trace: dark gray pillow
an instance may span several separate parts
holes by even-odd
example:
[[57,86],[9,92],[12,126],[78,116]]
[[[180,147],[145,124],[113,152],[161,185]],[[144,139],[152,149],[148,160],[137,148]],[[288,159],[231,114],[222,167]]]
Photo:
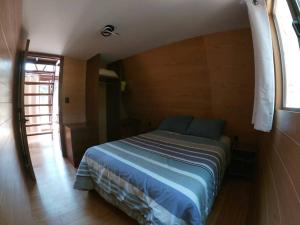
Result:
[[187,134],[195,136],[203,137],[217,140],[220,138],[223,133],[225,122],[224,120],[216,120],[199,118],[195,118],[190,124],[187,130]]
[[162,121],[159,127],[159,129],[164,130],[166,130],[178,133],[185,134],[189,125],[193,119],[193,117],[191,116],[176,116],[174,117],[170,117]]

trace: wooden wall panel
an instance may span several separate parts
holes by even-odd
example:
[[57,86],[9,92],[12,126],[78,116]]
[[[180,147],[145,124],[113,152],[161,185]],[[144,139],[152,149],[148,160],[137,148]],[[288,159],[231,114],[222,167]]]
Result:
[[73,123],[83,123],[86,121],[85,114],[85,107],[86,95],[85,91],[86,75],[86,61],[76,59],[68,57],[64,57],[63,81],[62,91],[63,101],[68,96],[71,102],[67,103],[63,102],[63,120],[64,124]]
[[300,113],[298,112],[280,111],[279,110],[277,123],[278,129],[285,133],[285,134],[295,141],[295,142],[300,143],[300,121],[298,118],[300,117]]
[[15,80],[14,75],[15,64],[21,28],[21,0],[0,0],[0,225],[18,225],[20,224],[29,225],[33,224],[30,208],[28,193],[26,186],[26,177],[24,174],[23,167],[21,167],[18,155],[13,126],[13,106],[14,100],[13,95],[14,87],[13,85]]
[[[260,225],[271,225],[275,224],[286,225],[295,225],[300,223],[300,176],[299,172],[300,166],[300,144],[299,139],[300,133],[294,133],[295,129],[300,120],[300,114],[298,113],[279,110],[278,109],[274,128],[271,134],[266,134],[261,142],[261,149],[262,153],[260,157],[260,162],[261,166],[259,172],[263,172],[263,173],[260,177],[259,187],[260,193],[260,201],[264,203],[267,209],[278,208],[277,212],[267,213],[261,208],[259,208],[259,221],[268,221],[268,223],[257,223]],[[266,188],[262,188],[262,185],[265,180],[272,180],[272,183]],[[268,173],[264,173],[266,170],[271,171]]]
[[278,202],[279,204],[278,196],[277,198],[278,193],[277,189],[274,186],[274,175],[269,163],[268,163],[266,171],[266,178],[267,176],[266,183],[267,184],[266,188],[268,191],[266,197],[266,202],[270,202],[271,203],[269,207],[266,204],[265,207],[267,214],[271,216],[268,219],[268,223],[271,224],[276,225],[280,225],[281,220],[279,208]]
[[228,124],[227,134],[231,136],[239,136],[241,141],[256,145],[258,132],[254,131],[251,124],[252,109],[254,94],[254,68],[252,42],[250,29],[240,29],[240,30],[218,33],[186,40],[173,44],[152,50],[146,52],[123,60],[124,72],[125,78],[128,84],[128,90],[123,97],[128,116],[141,119],[145,126],[151,124],[149,128],[155,128],[164,117],[179,114],[188,114],[213,118],[221,118],[226,120]]
[[127,109],[127,114],[132,117],[141,119],[146,125],[157,126],[161,120],[170,115],[183,114],[191,114],[197,116],[207,116],[211,114],[211,107],[209,81],[206,58],[204,54],[202,54],[205,50],[202,37],[188,40],[183,43],[177,43],[143,53],[132,57],[123,61],[125,76],[128,83],[128,95],[124,96]]
[[99,95],[99,87],[99,68],[103,65],[101,61],[101,56],[102,55],[98,54],[91,58],[87,61],[86,76],[86,120],[89,125],[92,125],[98,127],[99,119],[99,109],[98,107],[100,98]]
[[204,37],[210,80],[210,84],[212,100],[212,109],[213,117],[218,118],[224,118],[228,124],[227,134],[231,136],[238,135],[241,142],[251,144],[257,145],[257,132],[255,132],[251,123],[254,94],[254,60],[251,33],[250,29],[244,29],[235,31],[208,35]]
[[[170,45],[143,53],[130,58],[123,61],[125,76],[128,83],[128,95],[124,96],[125,107],[129,116],[140,119],[144,125],[150,129],[155,128],[161,120],[168,116],[180,114],[192,114],[198,116],[207,116],[211,114],[210,99],[209,78],[207,70],[207,64],[205,56],[201,53],[205,51],[202,37],[185,41],[184,44],[178,43]],[[185,82],[187,80],[192,82]]]

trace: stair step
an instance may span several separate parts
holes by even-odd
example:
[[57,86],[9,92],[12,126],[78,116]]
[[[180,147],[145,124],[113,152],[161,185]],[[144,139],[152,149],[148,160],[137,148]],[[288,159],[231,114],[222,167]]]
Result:
[[23,106],[26,107],[33,107],[46,106],[54,106],[51,104],[27,104]]
[[34,117],[47,116],[52,116],[52,114],[28,114],[30,115],[25,115],[25,117]]
[[54,83],[52,82],[48,83],[50,82],[25,82],[25,85],[54,85]]
[[26,127],[32,127],[41,126],[52,125],[52,123],[37,123],[35,124],[26,124]]
[[51,96],[54,94],[50,93],[24,93],[24,96]]
[[28,133],[27,136],[34,136],[41,135],[52,134],[52,131],[49,131],[45,132],[40,132]]

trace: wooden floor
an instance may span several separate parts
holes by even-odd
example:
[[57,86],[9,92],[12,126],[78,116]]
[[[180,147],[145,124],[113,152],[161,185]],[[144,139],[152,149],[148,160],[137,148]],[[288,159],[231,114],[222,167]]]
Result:
[[[46,135],[39,141],[36,137],[29,140],[30,144],[30,151],[37,180],[37,184],[31,186],[31,211],[36,224],[59,225],[126,225],[133,225],[137,223],[122,212],[104,201],[97,193],[74,190],[72,187],[76,171],[68,161],[61,156],[60,148],[58,143],[53,143],[50,136]],[[247,225],[247,220],[252,184],[246,181],[225,179],[222,189],[215,203],[213,211],[209,217],[207,225]]]

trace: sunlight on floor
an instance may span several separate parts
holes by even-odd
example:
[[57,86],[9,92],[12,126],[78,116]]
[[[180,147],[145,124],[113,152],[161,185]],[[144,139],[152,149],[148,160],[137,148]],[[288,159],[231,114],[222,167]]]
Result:
[[[66,207],[69,202],[74,202],[73,179],[75,176],[75,170],[67,160],[63,158],[59,141],[59,137],[54,137],[52,141],[51,135],[43,135],[41,136],[30,137],[28,140],[30,152],[31,157],[37,181],[37,188],[40,195],[40,203],[51,212]],[[57,201],[54,199],[61,199],[62,197],[65,201]]]
[[46,225],[85,225],[114,224],[136,224],[136,222],[127,217],[125,214],[107,203],[94,192],[80,191],[73,189],[73,185],[76,173],[76,169],[70,164],[68,160],[63,158],[58,137],[52,139],[51,135],[42,135],[28,138],[30,153],[36,177],[37,183],[31,187],[31,212],[36,224]]
[[30,153],[32,160],[33,166],[35,171],[41,169],[51,169],[56,168],[60,170],[63,170],[65,166],[65,160],[63,159],[60,145],[60,141],[58,135],[54,135],[53,140],[51,136],[52,135],[41,135],[39,136],[33,136],[28,138],[29,147]]

